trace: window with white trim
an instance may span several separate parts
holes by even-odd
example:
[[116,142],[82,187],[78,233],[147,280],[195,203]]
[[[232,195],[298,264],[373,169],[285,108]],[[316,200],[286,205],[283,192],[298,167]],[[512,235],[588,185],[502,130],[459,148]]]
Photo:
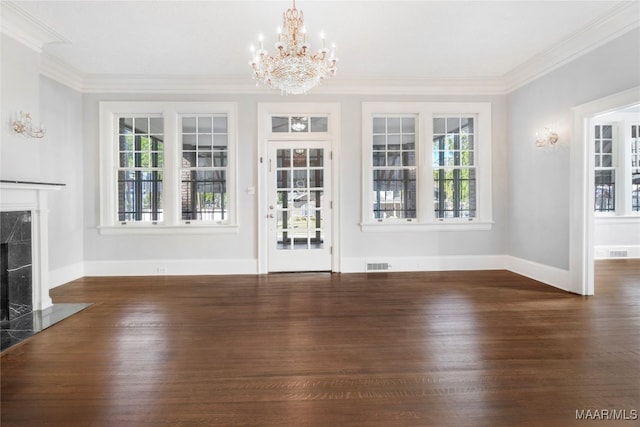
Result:
[[489,229],[492,223],[491,196],[491,103],[394,103],[364,102],[363,107],[363,182],[362,229],[371,231],[408,226],[415,228],[472,229]]
[[594,158],[594,212],[600,217],[612,217],[637,216],[640,212],[640,123],[622,114],[610,119],[606,122],[595,122],[593,130]]
[[416,133],[416,116],[373,116],[373,123],[372,147],[373,189],[374,193],[372,211],[375,219],[395,218],[416,219],[416,149],[415,145]]
[[118,154],[119,160],[117,170],[118,192],[117,196],[118,202],[117,213],[119,222],[136,221],[153,222],[162,221],[162,202],[164,142],[164,126],[162,117],[135,116],[119,116],[118,121]]
[[631,208],[633,212],[640,212],[640,124],[633,124],[631,126],[630,151],[630,157],[629,161],[631,168]]
[[434,210],[437,218],[476,218],[476,169],[474,153],[474,117],[454,116],[433,117],[433,156],[434,188]]
[[610,124],[599,124],[595,126],[595,137],[594,141],[595,147],[594,153],[595,157],[594,161],[595,167],[595,212],[615,212],[615,200],[616,164],[614,154],[614,142],[613,133],[614,127]]
[[228,117],[224,115],[182,115],[181,120],[182,151],[181,164],[181,208],[183,220],[210,221],[225,222],[228,216],[227,182],[228,128]]
[[205,229],[214,232],[234,230],[237,225],[237,206],[235,182],[235,141],[236,105],[232,103],[186,102],[101,102],[100,107],[100,161],[101,171],[100,200],[100,230],[104,233],[137,231],[142,232],[183,232],[196,228],[201,232]]

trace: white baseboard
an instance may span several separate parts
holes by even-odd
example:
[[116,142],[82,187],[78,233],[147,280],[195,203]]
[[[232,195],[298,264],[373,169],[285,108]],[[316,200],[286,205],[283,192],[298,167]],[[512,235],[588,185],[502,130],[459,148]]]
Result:
[[59,268],[54,270],[50,270],[49,275],[49,287],[50,289],[72,281],[80,278],[85,276],[85,264],[82,262]]
[[478,255],[474,256],[444,256],[422,257],[361,257],[343,258],[341,265],[343,273],[348,273],[367,272],[367,264],[372,263],[385,263],[389,264],[388,272],[431,271],[472,270],[487,270],[504,269],[504,256],[500,255]]
[[[477,255],[473,256],[398,257],[348,257],[341,260],[341,273],[360,273],[367,272],[367,263],[389,263],[389,272],[433,271],[494,270],[507,270],[569,292],[580,293],[579,290],[572,289],[570,271],[506,255]],[[258,259],[218,259],[216,260],[143,260],[121,261],[91,261],[66,267],[51,272],[51,282],[53,287],[84,276],[132,276],[193,275],[258,274]]]
[[635,259],[640,258],[640,245],[629,245],[623,246],[615,245],[617,246],[607,245],[598,245],[600,246],[595,246],[594,255],[595,260],[614,259],[628,259],[633,258]]
[[571,282],[571,275],[569,270],[565,270],[519,258],[510,256],[505,256],[505,268],[510,271],[515,273],[555,287],[569,292],[580,293],[580,290],[572,289]]
[[85,262],[85,276],[132,276],[193,275],[258,274],[258,259],[217,259],[213,260],[193,259],[191,260],[138,260],[116,261],[93,261]]
[[578,293],[571,286],[571,279],[569,271],[506,255],[479,255],[475,256],[447,256],[425,257],[378,257],[346,258],[342,260],[342,272],[346,273],[367,272],[366,267],[368,263],[389,264],[388,272],[429,271],[492,270],[507,270],[569,292]]

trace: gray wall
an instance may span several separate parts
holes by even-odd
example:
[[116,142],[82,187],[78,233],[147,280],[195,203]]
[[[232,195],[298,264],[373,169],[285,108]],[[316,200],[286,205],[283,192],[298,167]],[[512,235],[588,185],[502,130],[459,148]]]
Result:
[[[257,196],[247,194],[244,189],[257,186],[256,166],[257,144],[257,106],[259,102],[340,102],[342,115],[341,194],[342,258],[373,257],[419,257],[455,255],[507,255],[566,270],[569,263],[569,184],[571,125],[571,108],[582,103],[640,85],[640,30],[635,30],[505,96],[411,96],[309,95],[300,100],[274,95],[225,95],[207,96],[185,95],[80,94],[38,74],[39,55],[4,35],[2,41],[2,121],[8,122],[10,114],[18,110],[30,111],[46,125],[48,133],[44,141],[25,140],[2,127],[2,178],[62,182],[68,186],[52,198],[50,256],[51,270],[70,268],[81,275],[82,263],[139,260],[257,260]],[[180,235],[142,236],[100,235],[97,229],[99,214],[98,102],[102,100],[191,100],[232,101],[238,103],[238,163],[239,233],[227,235]],[[361,215],[361,105],[362,101],[487,101],[493,104],[493,210],[495,223],[492,231],[464,232],[363,233],[359,226]],[[560,131],[561,147],[552,153],[535,148],[533,142],[534,131],[555,121]]]
[[[508,250],[509,255],[534,262],[563,269],[569,269],[569,247],[570,153],[572,117],[571,108],[640,85],[640,30],[636,29],[602,46],[507,95],[508,122],[507,129],[509,157],[508,166],[509,185],[508,198],[510,228]],[[560,135],[560,147],[554,151],[547,151],[534,147],[534,136],[536,129],[546,126],[554,121]]]
[[47,140],[42,140],[29,138],[13,133],[9,124],[20,111],[31,113],[36,125],[41,121],[39,103],[39,54],[2,33],[2,41],[0,53],[1,81],[1,117],[0,174],[1,179],[26,180],[44,179],[41,170],[41,161]]
[[[39,72],[40,57],[38,53],[9,37],[2,34],[1,64],[2,68],[1,115],[2,140],[0,146],[0,178],[7,180],[17,180],[61,183],[66,185],[59,191],[47,192],[49,207],[49,267],[54,273],[50,279],[55,286],[68,278],[82,274],[83,252],[83,187],[82,183],[83,157],[82,129],[83,123],[82,96],[68,87],[41,76]],[[21,110],[32,114],[34,125],[41,123],[46,127],[46,136],[41,139],[28,138],[13,133],[8,125],[13,115]],[[70,268],[75,271],[69,275],[63,271]]]
[[[46,174],[48,180],[66,184],[61,190],[49,194],[50,219],[49,241],[50,248],[49,261],[51,271],[75,265],[76,272],[81,272],[83,259],[83,240],[84,226],[83,203],[84,190],[83,185],[83,155],[84,147],[82,136],[83,113],[82,108],[82,96],[79,92],[45,77],[40,77],[40,106],[42,121],[46,124],[48,141],[44,146],[41,173]],[[64,273],[60,280],[65,280]],[[55,276],[51,279],[57,281]]]
[[[313,95],[293,99],[277,95],[230,95],[208,96],[183,95],[159,96],[121,94],[86,94],[84,98],[85,186],[84,202],[85,216],[84,259],[91,262],[126,260],[234,259],[257,260],[258,247],[257,218],[257,195],[249,195],[244,191],[248,187],[257,187],[256,165],[257,147],[257,107],[259,102],[339,102],[341,106],[341,194],[342,258],[371,256],[384,257],[459,255],[496,255],[504,253],[507,231],[506,166],[506,101],[504,96],[438,97],[418,97],[341,95],[337,96]],[[232,101],[238,103],[238,193],[240,209],[239,216],[240,234],[195,236],[191,235],[126,236],[118,235],[101,235],[97,229],[99,218],[99,191],[98,158],[99,128],[98,115],[99,102],[109,100],[165,100]],[[495,224],[492,231],[466,232],[363,233],[360,229],[361,211],[361,105],[363,101],[488,101],[492,103],[493,131],[493,208]]]

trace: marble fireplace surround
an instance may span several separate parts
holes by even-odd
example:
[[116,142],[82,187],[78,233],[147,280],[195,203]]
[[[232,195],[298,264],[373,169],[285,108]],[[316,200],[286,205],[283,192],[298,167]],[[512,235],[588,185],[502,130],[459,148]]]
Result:
[[48,237],[49,233],[48,216],[49,211],[47,197],[48,192],[60,190],[65,184],[18,181],[0,180],[0,211],[5,212],[30,211],[32,228],[31,232],[32,246],[32,294],[33,310],[43,310],[52,306],[52,301],[49,295],[49,252]]

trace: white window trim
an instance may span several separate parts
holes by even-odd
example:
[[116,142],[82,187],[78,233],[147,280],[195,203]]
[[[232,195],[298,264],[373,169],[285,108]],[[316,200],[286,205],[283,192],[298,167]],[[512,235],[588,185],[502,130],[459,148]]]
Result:
[[[610,120],[595,120],[592,127],[604,125],[611,125],[613,134],[612,140],[613,168],[615,172],[616,185],[615,194],[615,202],[614,211],[604,212],[598,212],[592,207],[594,211],[594,216],[597,223],[624,223],[625,219],[637,219],[640,215],[640,211],[632,211],[631,188],[631,176],[632,168],[630,163],[631,157],[631,147],[628,140],[630,137],[627,133],[630,129],[632,125],[639,125],[635,117],[629,114],[619,114],[616,119]],[[594,145],[594,139],[592,139],[590,144]],[[599,168],[593,167],[594,172]],[[593,146],[594,154],[595,156],[595,146]]]
[[[110,102],[100,102],[99,122],[100,126],[100,220],[98,228],[101,234],[197,234],[238,233],[238,223],[237,158],[236,154],[237,140],[237,104],[224,102]],[[227,221],[223,224],[219,224],[193,220],[189,221],[182,220],[180,201],[181,140],[179,117],[184,114],[226,114],[228,118],[228,128],[227,189],[229,204]],[[122,225],[117,219],[116,175],[117,163],[117,115],[137,115],[146,114],[153,115],[161,114],[164,119],[164,137],[163,222],[154,223],[129,222]]]
[[[258,218],[266,218],[268,213],[267,206],[267,194],[268,190],[266,176],[267,163],[268,143],[272,141],[301,141],[300,133],[290,133],[272,132],[271,117],[278,115],[315,115],[328,117],[328,132],[304,133],[304,140],[310,141],[317,140],[329,140],[331,145],[332,171],[332,195],[333,205],[331,210],[333,231],[332,238],[333,245],[332,256],[332,271],[341,272],[341,209],[340,205],[341,195],[340,189],[341,151],[341,107],[339,103],[327,102],[267,102],[258,104],[258,157],[257,161],[258,181]],[[265,221],[258,221],[258,237],[259,241],[258,254],[258,270],[261,275],[268,272],[267,260],[268,228]]]
[[[369,232],[386,232],[427,230],[454,231],[491,230],[493,223],[492,213],[491,148],[492,143],[491,118],[491,102],[362,102],[362,187],[363,191],[361,213],[361,230]],[[417,218],[410,221],[403,219],[386,219],[381,222],[371,217],[371,208],[373,201],[372,157],[373,153],[372,147],[373,117],[377,115],[399,115],[398,114],[417,115],[416,155],[417,177]],[[433,208],[433,177],[432,156],[433,116],[452,115],[472,115],[477,117],[476,132],[478,143],[475,162],[477,177],[478,194],[475,218],[436,218]]]

